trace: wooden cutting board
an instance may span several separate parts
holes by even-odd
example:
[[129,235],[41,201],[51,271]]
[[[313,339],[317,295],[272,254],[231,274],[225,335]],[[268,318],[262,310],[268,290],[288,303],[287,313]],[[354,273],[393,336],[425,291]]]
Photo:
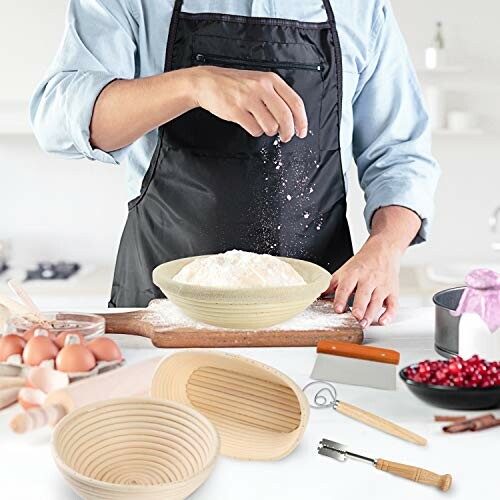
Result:
[[363,340],[363,332],[357,320],[348,312],[341,314],[334,313],[332,299],[318,300],[305,311],[293,319],[282,324],[268,329],[250,330],[233,330],[214,327],[197,323],[180,314],[174,305],[163,299],[151,301],[147,308],[129,312],[119,312],[100,314],[106,321],[106,333],[117,333],[148,337],[156,347],[174,348],[187,347],[267,347],[290,346],[315,346],[319,340],[333,340],[361,344]]

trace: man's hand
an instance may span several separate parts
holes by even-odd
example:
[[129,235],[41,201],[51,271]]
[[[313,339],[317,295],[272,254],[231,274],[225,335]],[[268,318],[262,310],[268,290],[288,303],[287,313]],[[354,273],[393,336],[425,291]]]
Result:
[[304,104],[300,96],[276,73],[230,69],[211,66],[190,68],[193,74],[193,97],[195,105],[202,107],[218,117],[238,124],[254,137],[264,134],[271,136],[278,134],[283,142],[287,142],[295,135],[301,138],[307,137],[308,125]]
[[352,312],[355,318],[359,320],[363,329],[372,323],[377,317],[383,306],[387,308],[379,320],[379,324],[387,324],[394,318],[398,307],[398,278],[401,253],[386,246],[381,242],[372,242],[368,240],[361,250],[336,272],[333,275],[328,293],[335,292],[334,309],[338,314],[345,311],[349,299],[355,291],[355,297]]
[[389,206],[377,210],[373,217],[371,235],[357,254],[333,274],[330,286],[325,294],[335,293],[334,308],[337,313],[345,312],[350,295],[355,294],[352,310],[354,317],[360,321],[360,325],[364,329],[376,319],[383,307],[385,310],[377,322],[381,325],[388,324],[394,319],[398,306],[399,275],[400,261],[403,253],[415,236],[420,228],[421,220],[415,213],[408,209],[397,206]]
[[307,116],[302,99],[284,80],[275,73],[221,68],[210,66],[196,66],[149,77],[127,80],[115,80],[105,87],[96,100],[90,126],[90,139],[92,146],[107,151],[112,151],[125,147],[152,130],[199,106],[221,118],[238,124],[254,137],[265,134],[271,137],[279,133],[282,141],[287,142],[295,135],[301,138],[306,137],[308,130]]

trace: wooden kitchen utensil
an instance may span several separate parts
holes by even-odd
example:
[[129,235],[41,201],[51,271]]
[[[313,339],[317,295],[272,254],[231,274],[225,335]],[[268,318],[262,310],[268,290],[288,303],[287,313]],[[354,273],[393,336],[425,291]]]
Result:
[[271,367],[248,358],[215,351],[197,350],[187,350],[170,355],[158,367],[153,379],[151,395],[157,399],[178,401],[203,413],[216,426],[221,439],[221,454],[235,458],[246,460],[276,460],[284,457],[294,450],[303,434],[309,417],[309,408],[306,398],[298,386],[285,375]]
[[17,402],[20,389],[19,387],[11,387],[9,388],[0,389],[0,410],[9,406]]
[[24,386],[25,386],[25,379],[24,377],[16,376],[0,376],[0,390],[14,388],[18,388],[18,389]]
[[12,291],[13,291],[26,307],[29,311],[38,321],[42,327],[47,328],[51,328],[52,326],[51,322],[45,317],[38,307],[31,298],[29,294],[23,286],[16,280],[10,279],[7,283]]
[[[262,330],[241,330],[221,329],[194,323],[188,327],[173,322],[161,312],[161,303],[165,299],[153,300],[147,308],[135,311],[101,314],[106,320],[106,333],[116,333],[143,336],[150,338],[153,344],[158,347],[252,347],[287,346],[314,346],[321,340],[335,340],[358,344],[363,343],[363,332],[358,322],[350,312],[339,314],[334,313],[332,299],[318,300],[308,308],[299,321],[291,320],[285,324],[291,326],[284,330],[278,326]],[[310,328],[307,320],[311,315]]]
[[189,407],[172,401],[161,401],[150,398],[125,398],[105,401],[88,405],[73,412],[56,426],[52,442],[53,452],[57,466],[74,491],[82,498],[94,500],[132,499],[137,500],[183,499],[191,495],[206,479],[214,467],[219,449],[219,438],[214,427],[206,417]]
[[12,299],[4,294],[0,294],[0,304],[7,308],[11,315],[24,314],[29,314],[29,309],[25,305],[18,302]]
[[315,381],[307,384],[303,389],[304,393],[310,387],[318,384],[323,386],[314,396],[310,405],[314,409],[326,409],[330,408],[336,411],[376,429],[412,443],[424,446],[428,443],[426,439],[396,424],[381,417],[353,405],[343,402],[338,399],[335,387],[331,384],[325,381]]
[[374,465],[379,470],[393,474],[415,482],[437,487],[444,492],[448,491],[452,482],[452,477],[450,474],[442,475],[417,467],[390,461],[380,458],[374,459],[348,451],[346,446],[336,442],[326,439],[322,439],[319,444],[318,453],[322,455],[330,457],[340,461],[344,461],[348,458],[353,458],[360,461]]
[[361,346],[342,342],[325,340],[319,342],[316,349],[317,353],[316,361],[310,377],[317,380],[326,380],[340,383],[391,390],[396,390],[397,367],[400,357],[399,352],[392,350],[369,346]]
[[64,388],[51,392],[47,397],[42,407],[32,408],[13,417],[9,424],[12,430],[17,433],[26,433],[46,425],[55,425],[66,415],[76,409],[88,404],[97,402],[112,398],[145,394],[149,392],[152,376],[162,357],[155,357],[131,365],[127,365],[108,372],[75,382]]

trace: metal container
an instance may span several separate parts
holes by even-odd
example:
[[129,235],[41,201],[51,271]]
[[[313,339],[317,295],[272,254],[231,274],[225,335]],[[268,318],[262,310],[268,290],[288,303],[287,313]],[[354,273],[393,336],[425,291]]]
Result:
[[437,353],[447,358],[449,358],[458,354],[459,340],[459,325],[460,317],[451,315],[451,311],[456,310],[465,287],[457,287],[438,292],[433,297],[433,301],[435,305],[435,349]]

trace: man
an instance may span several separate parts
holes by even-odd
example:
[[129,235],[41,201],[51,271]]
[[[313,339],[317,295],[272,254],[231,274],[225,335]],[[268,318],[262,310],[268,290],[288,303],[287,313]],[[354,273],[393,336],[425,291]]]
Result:
[[[330,291],[335,293],[334,309],[341,313],[354,292],[353,313],[365,327],[378,317],[381,325],[393,320],[397,307],[399,262],[404,251],[411,243],[426,240],[439,170],[430,153],[428,122],[413,69],[388,0],[317,0],[306,2],[259,0],[170,1],[160,0],[71,0],[64,42],[43,84],[38,88],[32,103],[32,124],[43,148],[70,157],[83,157],[126,166],[130,192],[129,214],[119,250],[110,306],[143,306],[160,293],[151,281],[151,270],[160,263],[182,257],[220,252],[234,248],[297,257],[316,262],[333,272]],[[372,234],[354,257],[345,212],[345,175],[354,157],[366,198],[365,218]]]

